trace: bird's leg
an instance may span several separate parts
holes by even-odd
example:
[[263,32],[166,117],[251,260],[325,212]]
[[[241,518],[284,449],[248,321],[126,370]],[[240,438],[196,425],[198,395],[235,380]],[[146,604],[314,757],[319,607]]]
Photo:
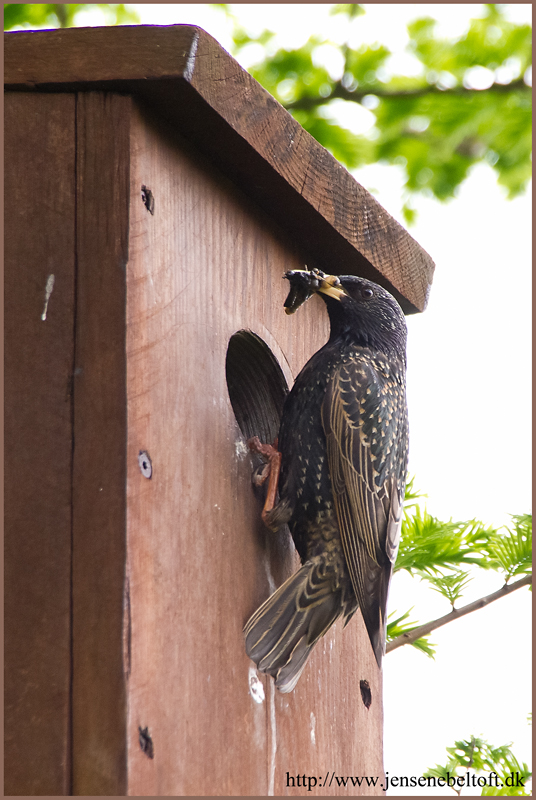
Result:
[[268,478],[270,474],[272,462],[275,456],[280,455],[277,450],[277,438],[273,445],[267,444],[262,444],[258,436],[255,436],[247,440],[247,445],[252,452],[258,453],[265,458],[267,462],[262,469],[256,470],[253,479],[254,484],[257,486],[261,486]]
[[254,476],[254,481],[255,485],[260,486],[268,479],[268,486],[264,506],[261,516],[266,525],[268,523],[268,515],[272,510],[276,503],[276,497],[281,465],[282,455],[277,448],[278,442],[277,438],[273,445],[266,444],[262,444],[257,436],[248,439],[247,444],[250,449],[268,459],[268,461],[260,473]]

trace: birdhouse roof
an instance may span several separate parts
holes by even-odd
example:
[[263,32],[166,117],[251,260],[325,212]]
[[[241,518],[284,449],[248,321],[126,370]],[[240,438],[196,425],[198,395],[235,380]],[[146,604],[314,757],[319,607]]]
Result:
[[381,283],[395,294],[407,314],[425,310],[435,266],[430,256],[360,183],[203,29],[188,25],[166,26],[128,26],[5,33],[5,84],[7,90],[57,92],[100,90],[134,94],[157,115],[165,119],[273,218],[304,254],[308,264],[336,274],[358,274]]

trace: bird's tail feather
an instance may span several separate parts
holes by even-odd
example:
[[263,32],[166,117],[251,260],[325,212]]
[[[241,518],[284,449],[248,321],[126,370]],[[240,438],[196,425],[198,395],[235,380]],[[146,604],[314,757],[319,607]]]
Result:
[[324,560],[320,557],[307,562],[261,605],[248,621],[244,629],[246,640],[246,652],[257,665],[258,669],[273,676],[278,689],[283,692],[289,692],[293,689],[303,670],[312,648],[346,609],[341,601],[341,591],[333,587],[333,573],[326,573]]

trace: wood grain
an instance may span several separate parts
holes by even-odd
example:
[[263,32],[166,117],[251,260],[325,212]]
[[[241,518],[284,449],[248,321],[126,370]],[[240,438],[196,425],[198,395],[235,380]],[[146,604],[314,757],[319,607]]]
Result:
[[[286,113],[209,35],[188,25],[14,33],[6,35],[6,80],[18,90],[7,99],[6,396],[6,722],[7,785],[13,794],[154,795],[305,795],[287,776],[383,776],[381,678],[359,613],[344,632],[337,624],[318,645],[294,693],[277,695],[270,680],[261,678],[265,698],[256,703],[250,681],[258,681],[244,652],[242,625],[264,598],[296,568],[296,555],[287,534],[271,535],[261,526],[259,502],[251,487],[251,462],[227,393],[225,366],[228,344],[234,333],[248,329],[263,339],[277,358],[288,383],[328,335],[328,320],[321,300],[314,298],[290,318],[283,312],[285,270],[316,264],[332,272],[365,274],[394,290],[407,312],[424,308],[434,268],[430,258],[357,182]],[[42,320],[47,277],[56,275],[46,320]],[[373,698],[369,709],[361,701],[360,681],[368,681]],[[152,460],[151,479],[139,471],[140,450]],[[348,795],[348,788],[319,784],[321,794]],[[155,202],[150,212],[143,197],[149,190]],[[360,786],[352,794],[381,794]]]
[[128,256],[129,130],[131,99],[124,97],[94,92],[80,94],[77,99],[77,286],[74,397],[73,528],[73,793],[84,795],[120,795],[126,792],[127,770],[125,739],[126,695],[123,656],[123,635],[126,547],[125,449],[126,443],[125,275]]
[[145,98],[155,112],[164,117],[188,137],[286,230],[288,235],[297,240],[308,263],[338,274],[359,274],[378,281],[394,292],[407,314],[425,309],[435,268],[432,260],[399,223],[322,147],[206,32],[192,26],[126,26],[115,28],[9,33],[5,35],[5,80],[9,86],[27,90],[52,90],[86,87],[121,89]]
[[[5,267],[5,765],[4,793],[8,795],[68,795],[70,784],[70,706],[71,644],[70,640],[72,425],[72,376],[74,353],[75,255],[75,98],[71,94],[50,96],[8,93],[5,99],[5,218],[6,230]],[[43,321],[47,280],[54,274],[54,285]]]
[[[63,96],[21,95],[28,128],[62,131],[57,143],[72,157],[54,179],[71,192],[54,221],[38,206],[39,235],[18,232],[20,253],[46,255],[53,242],[71,275],[64,334],[53,345],[58,375],[66,380],[67,416],[43,369],[38,333],[21,333],[22,350],[45,389],[30,408],[38,421],[59,414],[61,429],[51,428],[58,451],[57,466],[47,438],[33,484],[52,461],[57,467],[53,486],[35,483],[37,507],[21,492],[13,507],[30,510],[23,530],[41,560],[12,537],[6,552],[15,569],[11,578],[11,663],[20,669],[8,687],[14,731],[23,732],[12,740],[13,787],[88,795],[304,794],[303,788],[288,786],[287,774],[383,774],[381,680],[360,616],[343,633],[337,625],[318,647],[292,696],[276,695],[271,681],[261,678],[265,699],[256,703],[249,682],[258,680],[244,651],[242,626],[253,610],[296,566],[296,555],[285,533],[273,537],[260,524],[260,508],[251,486],[251,461],[233,413],[224,377],[228,343],[233,334],[246,328],[261,337],[276,356],[288,382],[327,337],[327,316],[317,297],[290,319],[283,310],[286,287],[281,274],[301,263],[278,226],[176,134],[142,110],[136,111],[131,132],[131,99],[91,92],[76,99],[76,205],[74,201],[74,119],[65,124]],[[46,630],[50,635],[35,652],[54,693],[54,701],[38,700],[27,675],[37,676],[31,648]],[[19,210],[59,191],[49,177],[14,192]],[[357,689],[362,678],[371,684],[373,703],[366,711]],[[147,451],[154,467],[150,480],[138,469],[139,450]],[[37,432],[25,411],[18,422],[21,439]],[[20,390],[10,401],[14,420],[26,401]],[[154,195],[154,215],[143,204],[142,185]],[[32,533],[54,530],[53,549]],[[18,125],[9,129],[11,151],[16,152]],[[41,613],[48,608],[57,616],[43,627]],[[16,354],[16,317],[11,317],[11,343]],[[70,244],[70,262],[63,250],[59,227]],[[19,584],[29,593],[23,605],[15,592]],[[348,790],[330,785],[324,794],[348,794]],[[8,373],[18,381],[15,356]],[[26,620],[33,638],[25,642]],[[33,459],[29,440],[24,458]],[[32,396],[28,378],[22,389]],[[22,152],[32,149],[31,135]],[[72,136],[70,152],[63,138]],[[15,172],[8,186],[18,186]]]
[[[129,795],[229,795],[304,794],[304,790],[286,788],[286,773],[319,775],[333,769],[339,774],[383,774],[381,680],[362,621],[358,619],[343,632],[338,625],[318,647],[293,695],[275,695],[273,684],[263,677],[265,701],[257,704],[249,690],[251,664],[244,653],[242,625],[264,597],[296,567],[294,549],[261,528],[259,505],[251,488],[251,460],[235,420],[224,380],[228,340],[238,330],[251,329],[265,340],[280,360],[285,353],[287,373],[295,373],[327,337],[328,323],[322,303],[315,298],[291,318],[283,310],[286,287],[280,276],[301,262],[282,242],[278,229],[226,180],[195,155],[177,135],[167,133],[142,110],[132,123],[131,242],[127,278],[127,391],[128,395],[127,504],[128,575],[130,590],[131,646],[128,685]],[[138,467],[138,451],[148,451],[154,470],[149,480]],[[359,679],[369,680],[374,702],[366,711],[359,690]],[[140,748],[139,731],[147,728],[155,751],[152,759]],[[154,216],[148,212],[141,197],[141,185],[150,188],[155,200]],[[321,793],[348,795],[348,790],[332,786]]]

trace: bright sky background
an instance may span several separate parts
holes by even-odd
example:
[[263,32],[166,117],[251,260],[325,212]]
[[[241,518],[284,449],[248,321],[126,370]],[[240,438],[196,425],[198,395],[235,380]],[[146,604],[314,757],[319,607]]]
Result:
[[[489,166],[478,166],[452,203],[418,199],[418,223],[409,230],[437,263],[434,282],[427,313],[409,318],[408,385],[411,436],[410,472],[416,475],[416,486],[428,495],[428,511],[443,519],[481,519],[496,526],[509,522],[509,514],[531,511],[531,462],[530,458],[531,380],[531,214],[530,195],[507,202]],[[526,588],[432,634],[438,653],[435,662],[407,646],[387,656],[384,663],[385,769],[392,775],[419,775],[434,764],[447,762],[445,748],[474,734],[497,746],[511,741],[518,760],[531,763],[531,729],[527,723],[531,702],[530,592]],[[366,4],[367,14],[358,19],[351,44],[378,40],[396,51],[391,68],[411,73],[414,63],[402,52],[407,39],[405,24],[417,15],[438,18],[442,35],[462,35],[471,16],[481,15],[481,4],[421,4]],[[334,42],[343,42],[349,27],[328,16],[328,6],[320,4],[294,5],[232,4],[232,8],[252,35],[267,27],[277,32],[279,46],[296,47],[320,31]],[[199,24],[227,49],[231,48],[230,25],[223,12],[199,4],[134,4],[143,24]],[[405,574],[394,577],[389,607],[402,612],[414,606],[413,618],[424,622],[449,612],[448,601]],[[402,221],[401,177],[396,168],[373,165],[352,173],[396,219]],[[370,112],[343,103],[340,118],[358,132],[370,126]],[[492,574],[472,582],[462,605],[500,588],[500,578]],[[530,4],[510,4],[509,17],[518,22],[530,21]],[[320,55],[335,75],[340,65],[329,46]],[[242,65],[247,68],[260,55],[254,46],[243,56]],[[396,790],[389,794],[415,794],[415,790]],[[452,795],[446,788],[436,794]]]

